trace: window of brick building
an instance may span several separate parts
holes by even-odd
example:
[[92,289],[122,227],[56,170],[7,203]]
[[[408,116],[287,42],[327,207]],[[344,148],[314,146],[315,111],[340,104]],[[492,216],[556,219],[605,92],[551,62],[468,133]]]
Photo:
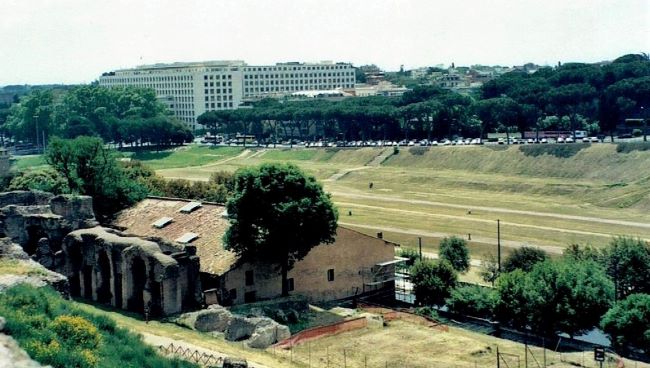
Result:
[[294,289],[294,278],[290,278],[288,279],[287,280],[287,290],[289,291],[293,291]]
[[334,281],[334,269],[329,269],[327,272],[327,278],[329,282]]

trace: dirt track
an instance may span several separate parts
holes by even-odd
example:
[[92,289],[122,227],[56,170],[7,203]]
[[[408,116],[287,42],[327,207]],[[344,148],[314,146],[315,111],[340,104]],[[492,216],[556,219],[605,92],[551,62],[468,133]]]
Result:
[[369,199],[393,202],[428,205],[442,207],[454,208],[467,210],[469,207],[473,210],[479,210],[503,213],[518,214],[523,215],[555,218],[569,220],[574,220],[607,224],[645,228],[650,230],[650,223],[645,223],[629,221],[599,218],[593,217],[561,214],[542,212],[523,210],[518,210],[495,207],[467,205],[460,205],[440,202],[412,199],[397,198],[388,196],[378,195],[370,195],[335,191],[330,193],[335,196],[362,199]]

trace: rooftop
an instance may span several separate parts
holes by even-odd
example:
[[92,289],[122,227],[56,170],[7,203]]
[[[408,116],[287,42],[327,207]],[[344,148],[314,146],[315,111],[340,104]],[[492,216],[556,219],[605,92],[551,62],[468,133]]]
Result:
[[[203,202],[202,206],[189,213],[180,212],[180,209],[194,201],[179,199],[155,198],[147,198],[136,205],[119,213],[113,224],[119,227],[125,228],[125,232],[141,236],[153,236],[162,238],[169,241],[177,241],[187,234],[191,233],[197,237],[190,242],[197,248],[197,254],[201,259],[201,271],[220,274],[228,270],[236,260],[235,254],[224,249],[222,245],[222,237],[229,225],[228,220],[222,217],[225,207],[221,205]],[[157,228],[151,225],[158,220],[165,217],[174,218],[171,222],[161,228]]]

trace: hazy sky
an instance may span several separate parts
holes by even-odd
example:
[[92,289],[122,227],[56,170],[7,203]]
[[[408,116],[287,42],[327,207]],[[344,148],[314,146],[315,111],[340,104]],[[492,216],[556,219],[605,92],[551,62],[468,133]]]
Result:
[[266,64],[285,61],[314,61],[327,60],[352,62],[356,65],[374,63],[387,70],[397,70],[401,64],[408,68],[454,62],[458,65],[482,64],[519,65],[528,62],[543,64],[573,61],[591,62],[611,59],[626,53],[650,52],[650,0],[400,0],[294,0],[205,0],[0,0],[0,84],[76,83],[93,81],[104,71],[159,62],[218,60],[243,60],[250,64]]

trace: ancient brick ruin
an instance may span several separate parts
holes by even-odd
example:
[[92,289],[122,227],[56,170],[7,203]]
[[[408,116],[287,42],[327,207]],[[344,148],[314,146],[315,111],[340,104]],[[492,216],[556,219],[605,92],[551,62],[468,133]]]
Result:
[[26,253],[46,267],[68,277],[71,294],[114,306],[139,312],[149,311],[152,316],[166,315],[194,308],[201,303],[201,291],[199,277],[199,261],[195,246],[165,241],[160,239],[131,236],[115,230],[98,226],[92,208],[92,198],[85,196],[64,195],[56,196],[49,193],[33,191],[0,192],[0,237],[7,237],[22,247]]

